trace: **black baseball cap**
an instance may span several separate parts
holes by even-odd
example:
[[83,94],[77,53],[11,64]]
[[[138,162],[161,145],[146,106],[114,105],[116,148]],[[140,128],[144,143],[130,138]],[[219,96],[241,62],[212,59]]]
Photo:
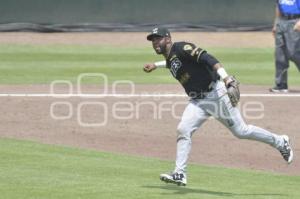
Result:
[[152,41],[153,38],[156,37],[171,37],[171,35],[168,29],[167,28],[157,27],[153,29],[147,37],[147,40]]

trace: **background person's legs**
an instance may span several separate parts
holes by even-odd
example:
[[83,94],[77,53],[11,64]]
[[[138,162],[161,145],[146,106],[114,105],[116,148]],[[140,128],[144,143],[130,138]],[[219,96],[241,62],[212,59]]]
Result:
[[287,73],[289,66],[289,59],[288,52],[286,44],[287,41],[285,37],[286,26],[285,21],[279,21],[276,27],[275,42],[275,47],[276,45],[275,52],[275,65],[276,69],[275,76],[275,86],[273,90],[270,90],[275,92],[278,90],[283,89],[287,89],[288,87],[288,73]]
[[300,71],[300,32],[293,29],[295,24],[298,20],[298,19],[296,20],[290,20],[287,22],[288,24],[287,30],[284,32],[284,36],[286,39],[286,46],[290,60],[294,62],[299,71]]

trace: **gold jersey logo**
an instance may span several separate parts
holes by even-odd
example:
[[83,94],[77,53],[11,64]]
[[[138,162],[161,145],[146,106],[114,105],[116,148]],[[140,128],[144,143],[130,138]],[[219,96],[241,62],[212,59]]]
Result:
[[186,51],[191,51],[193,48],[191,45],[187,44],[185,45],[184,45],[183,49]]

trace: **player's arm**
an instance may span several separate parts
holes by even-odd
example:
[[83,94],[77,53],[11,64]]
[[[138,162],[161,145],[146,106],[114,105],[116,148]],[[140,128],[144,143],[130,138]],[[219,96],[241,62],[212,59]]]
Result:
[[281,13],[278,7],[278,4],[276,4],[275,13],[275,18],[274,19],[272,31],[273,35],[275,35],[276,29],[276,24],[278,19],[281,15]]
[[225,83],[227,85],[232,81],[230,77],[225,70],[221,64],[215,57],[208,53],[204,50],[198,47],[197,47],[193,44],[185,44],[183,48],[182,54],[187,58],[197,62],[198,63],[203,64],[203,63],[209,67],[213,70],[217,71],[218,74]]
[[240,99],[239,81],[234,77],[233,76],[229,76],[222,65],[220,63],[216,63],[213,67],[213,69],[217,71],[218,74],[224,82],[226,86],[227,90],[227,93],[233,107],[237,106],[238,103]]
[[199,57],[200,62],[202,62],[206,63],[206,65],[210,66],[213,70],[217,72],[217,73],[224,82],[227,87],[232,81],[234,81],[232,76],[228,75],[228,74],[225,69],[219,61],[213,56],[206,52],[205,52]]
[[227,89],[227,93],[233,107],[237,106],[238,103],[240,98],[239,83],[233,76],[229,76],[224,68],[221,64],[216,58],[200,48],[193,47],[195,46],[193,45],[189,45],[193,48],[191,50],[190,47],[189,47],[185,45],[184,51],[187,58],[192,59],[198,63],[202,63],[200,65],[204,64],[209,67],[213,70],[217,72],[217,73],[225,83]]
[[149,63],[145,64],[143,70],[148,73],[156,69],[157,68],[166,68],[166,61],[164,60],[165,61],[160,61],[153,63]]
[[233,76],[229,76],[224,68],[221,64],[216,58],[200,48],[197,48],[192,45],[190,45],[194,48],[190,49],[189,48],[191,47],[186,47],[184,48],[186,57],[195,61],[199,63],[203,63],[207,66],[216,71],[217,73],[225,83],[227,89],[227,93],[230,99],[231,103],[233,107],[237,106],[238,103],[240,98],[239,83]]
[[293,31],[297,31],[300,32],[300,21],[298,18],[298,20],[295,24],[293,28],[295,30]]
[[214,70],[218,72],[217,73],[224,82],[226,86],[230,84],[233,80],[232,81],[232,76],[228,75],[225,69],[220,63],[216,63],[213,67]]
[[219,61],[213,56],[206,52],[202,52],[204,53],[199,57],[199,61],[202,62],[207,63],[205,64],[211,67],[211,68],[217,72],[217,73],[221,78],[224,82],[227,87],[233,80],[232,81],[232,76],[228,75],[228,74],[225,69]]
[[190,43],[186,43],[183,47],[181,51],[181,54],[187,59],[189,59],[194,61],[200,64],[204,64],[208,66],[212,69],[213,69],[215,65],[219,63],[219,61],[213,56],[206,52],[207,51],[203,49],[195,46],[195,45]]

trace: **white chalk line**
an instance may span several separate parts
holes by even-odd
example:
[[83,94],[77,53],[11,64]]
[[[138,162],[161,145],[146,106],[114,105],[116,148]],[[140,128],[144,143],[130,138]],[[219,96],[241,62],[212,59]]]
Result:
[[[75,97],[86,98],[103,98],[107,97],[118,98],[128,98],[132,97],[132,98],[153,97],[189,97],[185,94],[47,94],[43,93],[39,94],[29,93],[31,94],[19,93],[16,93],[12,94],[0,94],[0,97],[32,97],[30,98],[37,97],[45,97],[62,98],[66,98],[70,97],[77,98]],[[262,97],[266,98],[271,97],[300,97],[300,94],[241,94],[241,97]]]

